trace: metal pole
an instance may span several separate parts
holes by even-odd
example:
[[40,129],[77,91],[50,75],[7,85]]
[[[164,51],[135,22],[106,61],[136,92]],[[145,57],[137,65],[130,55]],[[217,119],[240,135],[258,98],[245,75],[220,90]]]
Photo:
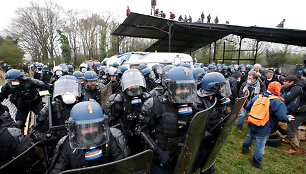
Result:
[[209,53],[209,65],[211,62],[211,44],[210,42]]
[[117,49],[119,55],[119,36],[117,36]]
[[257,41],[256,45],[255,56],[254,61],[254,65],[256,62],[257,55],[258,51],[258,48],[259,40],[255,40]]
[[171,43],[172,31],[171,33],[172,27],[172,23],[170,22],[168,22],[169,28],[169,32],[168,33],[169,37],[169,41],[168,46],[169,44],[168,52],[171,52]]
[[216,40],[214,43],[214,60],[216,63],[216,46],[217,48],[216,44]]
[[224,65],[225,52],[225,47],[226,45],[224,40],[224,42],[223,55],[223,61],[222,61]]
[[239,49],[238,54],[238,66],[240,63],[240,54],[242,41],[242,39],[244,38],[240,37]]

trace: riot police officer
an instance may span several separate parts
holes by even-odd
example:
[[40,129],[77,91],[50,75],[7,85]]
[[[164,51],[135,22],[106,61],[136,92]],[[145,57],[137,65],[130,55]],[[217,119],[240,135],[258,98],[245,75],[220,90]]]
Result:
[[62,76],[63,76],[63,74],[62,67],[58,66],[55,66],[53,69],[54,74],[53,75],[50,80],[51,85],[52,84]]
[[0,94],[0,102],[1,102],[11,94],[10,99],[10,100],[17,108],[16,118],[15,119],[20,128],[23,129],[27,116],[30,111],[32,111],[37,115],[40,111],[42,108],[42,103],[41,98],[36,88],[45,89],[49,88],[42,82],[42,81],[25,77],[19,70],[14,69],[7,71],[6,76],[7,82],[3,85]]
[[142,74],[144,77],[146,82],[146,86],[147,92],[149,92],[156,87],[156,84],[154,82],[154,75],[153,71],[149,68],[146,68],[142,70]]
[[[120,79],[116,77],[118,77],[118,69],[114,67],[110,67],[107,73],[108,81],[109,83],[111,80],[112,84],[112,92],[113,94],[118,92],[121,91],[120,83]],[[114,65],[116,63],[115,61]]]
[[185,67],[174,67],[167,74],[165,83],[166,91],[161,95],[148,99],[144,104],[142,108],[143,123],[141,126],[142,131],[152,140],[151,144],[155,144],[154,153],[153,162],[151,168],[151,173],[173,173],[174,168],[180,151],[183,145],[186,134],[191,120],[195,112],[192,104],[195,100],[196,96],[196,84],[191,70]]
[[72,75],[74,72],[74,66],[72,65],[68,65],[68,75]]
[[77,104],[72,108],[67,126],[69,137],[65,136],[59,141],[56,155],[53,157],[53,161],[51,165],[51,173],[54,174],[65,170],[93,166],[118,160],[128,156],[129,152],[128,147],[126,146],[124,138],[118,129],[108,127],[102,109],[98,103],[91,101],[85,101]]
[[[201,88],[197,92],[197,97],[196,104],[199,111],[207,109],[213,106],[213,108],[209,114],[207,120],[204,136],[200,145],[199,152],[196,157],[194,169],[196,169],[199,167],[203,167],[204,162],[207,160],[208,156],[211,152],[220,133],[223,126],[223,122],[225,118],[229,113],[226,106],[230,103],[230,99],[228,98],[231,94],[230,85],[226,81],[226,80],[222,74],[218,72],[212,72],[204,75],[204,76],[201,82]],[[214,165],[204,173],[214,173],[215,165]]]
[[42,71],[42,73],[40,79],[42,81],[46,84],[49,84],[52,76],[53,74],[53,73],[49,71],[49,67],[46,65],[44,65]]
[[28,136],[24,136],[21,129],[17,128],[14,121],[10,116],[8,108],[0,104],[0,155],[0,166],[1,166],[11,160],[12,158],[17,156],[27,149],[31,144],[32,139]]
[[67,134],[66,130],[57,131],[51,132],[49,125],[49,111],[51,108],[52,117],[51,115],[52,121],[52,126],[64,125],[68,119],[70,114],[70,111],[75,104],[80,101],[81,92],[80,85],[77,80],[65,78],[67,76],[63,76],[58,80],[54,83],[54,88],[52,105],[46,104],[39,114],[36,120],[37,123],[34,128],[31,135],[35,141],[43,141],[43,142],[51,145],[55,143],[62,137]]
[[42,63],[38,63],[36,66],[36,70],[34,72],[33,78],[36,79],[38,79],[38,81],[41,77],[43,65]]
[[101,89],[98,84],[98,78],[97,74],[93,71],[86,71],[84,75],[84,87],[82,91],[82,96],[84,101],[88,101],[88,100],[92,99],[99,103],[101,103]]
[[147,93],[145,91],[146,86],[144,78],[139,70],[131,69],[126,71],[123,75],[121,80],[122,92],[121,91],[110,96],[107,102],[105,112],[109,119],[109,125],[112,126],[119,124],[122,131],[128,137],[128,141],[132,152],[135,153],[141,150],[139,146],[139,141],[135,138],[134,131],[137,125],[142,120],[141,113],[141,108],[143,104],[150,95]]

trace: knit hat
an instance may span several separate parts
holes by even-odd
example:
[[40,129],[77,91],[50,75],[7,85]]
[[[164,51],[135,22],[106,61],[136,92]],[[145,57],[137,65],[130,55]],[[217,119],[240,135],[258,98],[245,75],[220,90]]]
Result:
[[281,84],[278,82],[273,82],[269,84],[268,89],[273,95],[278,96],[281,100],[285,101],[284,100],[280,95],[281,88]]

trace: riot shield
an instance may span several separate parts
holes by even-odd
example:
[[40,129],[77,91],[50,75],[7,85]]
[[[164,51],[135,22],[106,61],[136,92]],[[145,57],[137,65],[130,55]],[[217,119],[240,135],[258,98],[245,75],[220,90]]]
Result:
[[0,173],[3,174],[10,174],[14,173],[25,174],[44,173],[46,169],[45,166],[46,166],[47,158],[45,151],[45,149],[42,142],[38,142],[12,160],[0,167]]
[[208,169],[214,164],[218,154],[220,151],[226,139],[234,124],[234,123],[238,116],[247,99],[248,95],[246,95],[243,97],[238,99],[235,103],[231,110],[231,113],[225,118],[223,122],[223,126],[221,131],[216,139],[215,143],[214,143],[212,148],[209,153],[207,159],[204,164],[204,165],[201,169],[202,172],[206,171]]
[[175,174],[186,173],[191,173],[192,168],[194,164],[197,153],[202,139],[204,134],[204,132],[206,125],[207,117],[212,108],[215,106],[217,100],[215,98],[215,101],[213,105],[209,108],[205,110],[196,113],[191,122],[190,125],[188,132],[186,136],[183,148],[182,148],[174,171]]
[[111,81],[101,89],[101,105],[103,109],[105,109],[107,101],[108,101],[108,99],[112,94],[112,83]]
[[286,76],[290,75],[294,75],[298,73],[298,69],[296,65],[294,65],[284,64],[282,70],[283,72]]
[[116,174],[144,174],[142,173],[148,174],[151,166],[152,156],[153,158],[153,153],[150,149],[145,151],[137,154],[120,160],[109,163],[96,166],[77,169],[67,170],[62,172],[62,174],[111,174],[109,173]]

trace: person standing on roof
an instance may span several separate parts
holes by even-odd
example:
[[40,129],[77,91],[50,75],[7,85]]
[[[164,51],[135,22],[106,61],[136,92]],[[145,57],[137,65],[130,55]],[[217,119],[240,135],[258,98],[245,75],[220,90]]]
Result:
[[211,17],[209,12],[209,15],[207,17],[207,23],[210,23]]
[[127,6],[126,15],[127,16],[129,16],[131,12],[129,8],[129,6]]
[[219,20],[217,15],[215,19],[214,18],[214,23],[217,24],[219,23]]
[[156,0],[151,0],[151,15],[154,14],[156,5]]
[[201,14],[201,23],[204,23],[204,20],[205,16],[203,11]]

